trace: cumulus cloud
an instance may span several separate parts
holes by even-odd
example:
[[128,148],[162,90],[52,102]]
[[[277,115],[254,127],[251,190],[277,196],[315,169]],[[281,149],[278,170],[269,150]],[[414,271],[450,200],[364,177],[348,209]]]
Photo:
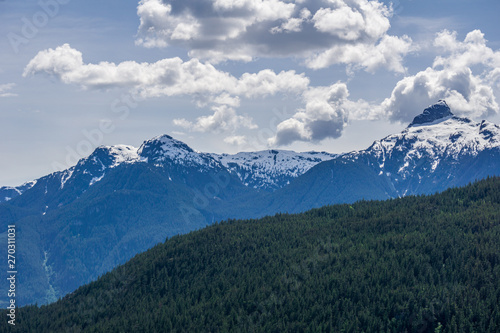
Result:
[[337,138],[341,136],[343,130],[347,124],[349,119],[354,119],[360,116],[365,116],[369,114],[369,104],[362,100],[355,102],[348,99],[349,95],[348,89],[345,83],[337,83],[327,87],[311,87],[303,93],[303,99],[305,104],[304,108],[299,110],[295,115],[288,119],[281,122],[277,127],[277,132],[275,136],[269,139],[270,146],[279,146],[288,145],[296,141],[307,141],[318,142],[327,138]]
[[212,115],[198,117],[195,122],[191,122],[183,118],[179,119],[174,119],[174,124],[182,127],[191,131],[206,132],[234,131],[242,126],[251,129],[257,128],[257,127],[249,116],[238,115],[234,109],[226,105],[219,105],[211,107],[214,112]]
[[250,98],[260,97],[274,94],[281,91],[303,91],[309,84],[309,79],[302,74],[297,74],[293,70],[277,73],[268,69],[255,73],[245,73],[239,78],[217,69],[212,64],[200,62],[197,58],[185,61],[179,58],[172,58],[164,59],[154,63],[139,63],[132,61],[126,61],[118,64],[107,62],[101,62],[97,64],[84,64],[81,52],[72,48],[68,43],[56,48],[39,52],[28,64],[25,69],[23,75],[28,76],[43,73],[55,76],[65,83],[78,85],[84,88],[93,88],[97,89],[119,87],[126,87],[133,88],[144,97],[187,95],[202,95],[213,96],[220,101],[226,99],[230,105],[236,102],[230,95],[242,96]]
[[445,30],[436,35],[434,46],[443,54],[435,58],[432,66],[412,76],[406,77],[399,81],[389,97],[382,104],[382,108],[389,116],[390,120],[408,122],[416,115],[421,112],[422,107],[433,103],[440,99],[445,99],[455,113],[475,118],[487,116],[499,112],[499,107],[492,87],[498,84],[500,76],[500,51],[495,51],[488,47],[485,37],[478,29],[467,34],[464,41],[457,40],[457,33]]
[[224,142],[231,145],[242,146],[246,144],[247,142],[245,136],[229,136],[224,139]]
[[[193,43],[197,44],[210,43],[223,43],[227,40],[239,38],[250,27],[263,22],[280,20],[288,18],[293,13],[295,5],[277,0],[244,0],[240,1],[224,0],[213,0],[201,2],[193,0],[177,1],[147,0],[140,0],[137,13],[140,18],[139,34],[143,37],[137,38],[136,43],[148,47],[164,47],[168,45],[175,45],[188,46]],[[232,54],[228,58],[242,60],[250,60],[249,56],[245,54]]]
[[117,87],[125,87],[145,98],[150,97],[186,95],[193,97],[200,107],[209,106],[214,114],[197,118],[195,122],[191,122],[185,119],[175,119],[174,124],[193,131],[233,131],[239,127],[256,128],[250,117],[237,114],[235,110],[240,104],[240,98],[261,98],[281,93],[290,93],[301,94],[309,85],[309,79],[303,74],[298,74],[293,71],[283,71],[279,73],[267,69],[254,73],[245,73],[238,78],[226,72],[217,70],[213,65],[194,59],[187,61],[177,58],[164,59],[154,63],[139,63],[132,61],[128,61],[117,64],[108,62],[103,62],[96,64],[85,64],[81,52],[72,48],[67,43],[55,49],[50,49],[39,52],[27,65],[23,75],[28,76],[42,73],[55,76],[67,84],[75,84],[87,89],[107,89]]
[[12,93],[9,91],[16,85],[13,83],[9,83],[7,84],[1,84],[0,87],[0,98],[3,97],[13,97],[18,95],[14,93]]
[[348,6],[342,2],[338,8],[320,8],[315,14],[312,19],[315,28],[320,32],[327,33],[345,40],[358,40],[365,29],[365,21],[362,14],[357,10]]
[[168,0],[141,0],[137,11],[140,21],[137,44],[147,47],[158,47],[175,46],[187,49],[190,57],[207,60],[213,63],[227,60],[250,61],[256,57],[290,57],[302,58],[306,66],[313,68],[325,68],[335,64],[347,64],[370,71],[383,67],[399,72],[404,71],[403,58],[411,49],[411,39],[405,36],[401,37],[387,35],[393,10],[377,0],[307,0],[294,2],[283,0],[209,0],[201,2],[193,0],[178,1]]
[[[328,87],[310,87],[303,95],[305,108],[298,110],[296,114],[277,125],[277,134],[268,141],[272,145],[287,145],[295,141],[320,141],[326,138],[338,138],[349,120],[364,119],[387,119],[400,122],[408,123],[428,105],[436,102],[440,99],[445,99],[456,114],[475,118],[484,117],[500,111],[493,88],[500,86],[500,51],[495,51],[488,47],[483,34],[478,30],[470,32],[463,41],[457,40],[457,33],[444,30],[434,39],[434,46],[440,54],[435,59],[432,66],[414,75],[405,77],[397,83],[390,96],[380,104],[372,103],[362,100],[350,101],[347,86],[343,83],[338,83]],[[399,62],[395,61],[392,65],[397,66]],[[370,68],[370,64],[365,64],[365,68]],[[379,62],[374,59],[374,64]]]
[[[256,99],[283,93],[296,95],[302,103],[293,116],[277,124],[276,133],[269,141],[270,146],[288,145],[295,141],[318,142],[327,138],[339,138],[350,120],[363,119],[386,119],[408,123],[428,105],[444,98],[456,114],[474,117],[482,117],[499,111],[494,89],[500,85],[500,52],[490,49],[482,33],[477,30],[469,33],[463,41],[457,40],[457,33],[446,31],[439,33],[434,40],[434,46],[440,55],[435,58],[432,66],[414,75],[405,77],[397,83],[390,96],[381,103],[371,103],[363,100],[351,101],[346,83],[338,82],[329,86],[312,86],[308,77],[291,70],[277,73],[268,69],[253,73],[245,73],[238,77],[218,69],[211,64],[197,59],[183,60],[179,58],[164,59],[154,63],[139,63],[132,61],[119,63],[101,62],[97,64],[85,64],[81,53],[66,44],[56,48],[39,52],[25,68],[24,76],[43,73],[55,76],[65,83],[78,85],[87,89],[106,89],[116,87],[124,87],[143,97],[174,96],[184,95],[192,97],[198,106],[210,110],[211,114],[203,115],[193,120],[175,119],[174,124],[187,130],[196,132],[217,131],[231,133],[225,142],[229,144],[244,144],[245,138],[235,134],[238,128],[256,129],[256,125],[250,116],[238,114],[237,109],[244,99]],[[328,63],[329,56],[342,63],[343,56],[355,59],[358,65],[372,71],[381,64],[396,71],[400,70],[401,60],[390,51],[396,47],[407,47],[403,44],[396,46],[402,40],[385,35],[378,44],[380,49],[373,53],[367,48],[363,56],[358,48],[353,48],[348,55],[341,55],[350,48],[344,47],[338,55],[325,55],[324,59],[318,56],[313,60]],[[301,15],[302,23],[289,23],[285,19],[274,34],[289,34],[315,16],[309,12]],[[219,0],[218,5],[225,10],[230,10],[232,2]],[[331,4],[336,3],[342,9],[341,1],[329,0]],[[241,0],[239,6],[252,2]],[[317,69],[327,65],[318,64]],[[196,13],[189,12],[194,18]],[[376,30],[369,33],[377,34]]]
[[[305,105],[290,119],[278,124],[277,135],[269,142],[274,145],[285,145],[297,140],[308,141],[319,141],[329,137],[336,138],[340,136],[350,116],[356,118],[358,114],[366,113],[370,109],[360,102],[353,102],[348,99],[349,93],[344,82],[325,87],[311,87],[309,78],[293,71],[284,71],[277,73],[267,68],[256,73],[245,73],[238,77],[216,69],[213,65],[194,59],[184,61],[179,58],[164,59],[154,63],[139,63],[128,61],[117,64],[108,62],[93,64],[84,63],[82,53],[66,44],[54,49],[50,49],[39,52],[26,66],[24,76],[43,74],[53,75],[66,84],[74,84],[87,89],[109,89],[115,87],[125,87],[142,97],[177,96],[181,95],[194,96],[196,102],[199,107],[208,108],[213,114],[200,116],[193,121],[182,118],[173,120],[174,124],[187,130],[197,132],[226,132],[235,133],[238,128],[257,129],[250,116],[238,114],[236,110],[240,105],[242,98],[249,99],[262,98],[282,93],[293,94],[299,97]],[[237,144],[244,140],[234,134],[230,143]]]
[[183,94],[198,94],[223,92],[227,86],[234,87],[239,80],[229,74],[218,70],[210,64],[204,64],[195,59],[185,62],[179,58],[164,59],[154,63],[138,63],[134,61],[126,61],[118,64],[107,62],[101,62],[97,64],[84,64],[81,52],[72,48],[67,43],[55,49],[50,49],[39,52],[27,65],[23,74],[25,76],[43,73],[56,76],[63,82],[67,84],[75,84],[85,88],[93,88],[100,89],[104,88],[125,87],[134,88],[145,97],[151,97],[163,95],[171,96]]
[[276,26],[270,29],[270,32],[273,34],[285,32],[285,33],[296,32],[301,32],[303,23],[307,21],[312,15],[310,11],[306,8],[303,8],[300,12],[299,17],[294,17],[290,18],[284,22],[280,26]]
[[398,37],[386,35],[376,45],[366,44],[336,45],[323,52],[318,53],[308,58],[308,67],[315,69],[319,69],[327,67],[333,64],[343,64],[350,65],[355,68],[363,68],[369,72],[373,72],[379,68],[384,67],[395,72],[404,72],[405,68],[403,65],[403,56],[409,52],[411,48],[411,40],[408,36]]

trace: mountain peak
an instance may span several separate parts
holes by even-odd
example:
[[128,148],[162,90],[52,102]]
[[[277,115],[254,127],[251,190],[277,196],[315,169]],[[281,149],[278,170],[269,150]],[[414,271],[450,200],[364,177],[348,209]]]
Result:
[[223,166],[208,154],[201,153],[194,150],[185,143],[165,134],[153,138],[144,142],[141,146],[138,151],[139,156],[144,160],[150,163],[157,165],[173,164],[182,166],[197,167],[200,171],[211,169],[219,169]]
[[166,154],[185,154],[194,153],[193,149],[192,149],[186,144],[170,136],[165,134],[166,135],[160,135],[153,138],[144,142],[139,149],[138,152],[140,156],[150,158],[156,155],[164,156]]
[[153,138],[153,139],[149,140],[149,143],[154,142],[158,143],[162,146],[163,150],[167,150],[176,149],[184,150],[188,152],[194,152],[194,150],[186,144],[183,142],[173,138],[169,135],[165,134],[164,135],[160,135]]
[[436,121],[442,119],[452,116],[454,115],[450,110],[449,106],[447,104],[445,100],[440,100],[435,104],[430,106],[423,111],[423,113],[415,117],[412,122],[409,126],[412,126],[424,124],[428,124]]

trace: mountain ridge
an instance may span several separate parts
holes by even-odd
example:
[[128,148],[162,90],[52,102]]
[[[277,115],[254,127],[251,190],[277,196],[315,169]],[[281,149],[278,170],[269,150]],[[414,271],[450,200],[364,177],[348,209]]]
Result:
[[[323,152],[310,152],[298,153],[293,151],[279,150],[272,150],[252,152],[242,152],[235,154],[225,154],[205,153],[196,151],[183,142],[165,134],[145,141],[138,147],[123,145],[99,146],[87,157],[80,159],[75,166],[48,175],[16,187],[5,186],[0,188],[0,203],[9,201],[22,194],[36,185],[37,181],[50,177],[59,178],[63,189],[67,181],[73,177],[74,173],[79,171],[83,174],[92,176],[89,180],[89,187],[102,179],[105,175],[105,171],[124,163],[148,163],[159,166],[166,165],[175,165],[180,168],[187,167],[199,168],[199,170],[207,170],[212,169],[220,171],[225,168],[231,173],[236,174],[246,186],[251,186],[257,189],[272,190],[285,186],[293,179],[301,175],[320,162],[334,158],[339,155]],[[268,153],[282,158],[274,159],[274,166],[270,167],[266,160]]]
[[[441,101],[437,104],[426,109],[423,114],[423,118],[416,117],[417,125],[414,120],[407,128],[400,133],[390,135],[381,140],[377,140],[367,149],[342,155],[342,158],[353,160],[358,159],[365,159],[381,176],[385,174],[394,184],[401,183],[397,191],[399,196],[404,196],[408,192],[404,188],[404,184],[408,178],[420,177],[419,182],[427,175],[442,173],[453,175],[452,169],[459,167],[461,161],[479,156],[485,151],[490,151],[496,155],[500,155],[500,126],[487,121],[475,122],[467,118],[454,116],[445,102]],[[494,174],[498,174],[498,167]]]
[[[448,188],[465,185],[474,180],[500,174],[500,127],[487,121],[477,122],[447,114],[444,103],[440,103],[437,114],[426,112],[426,122],[408,127],[403,131],[376,141],[367,149],[338,155],[314,152],[300,153],[278,150],[221,155],[197,152],[184,143],[167,135],[161,135],[145,141],[139,148],[124,145],[102,146],[70,168],[39,178],[21,191],[11,190],[18,195],[0,205],[0,225],[17,224],[19,229],[19,259],[22,270],[28,278],[22,286],[18,300],[20,304],[43,303],[64,295],[168,237],[198,229],[215,222],[231,218],[256,218],[281,212],[302,212],[313,208],[340,203],[351,203],[361,200],[379,200],[439,192]],[[0,241],[6,241],[6,234],[0,234]]]
[[[459,154],[478,154],[485,149],[500,148],[500,127],[485,120],[480,123],[476,123],[467,118],[456,117],[444,100],[440,100],[435,104],[430,106],[414,118],[404,131],[398,134],[389,135],[383,139],[374,141],[368,149],[339,154],[315,151],[299,153],[292,151],[275,149],[252,152],[241,152],[234,154],[225,154],[205,153],[196,151],[183,142],[168,135],[160,135],[145,141],[138,148],[126,145],[100,146],[88,157],[80,160],[75,166],[60,172],[61,186],[72,177],[75,168],[85,163],[93,170],[93,176],[90,181],[90,186],[105,176],[104,170],[115,167],[122,163],[152,163],[158,165],[172,163],[180,167],[189,166],[207,170],[213,168],[217,170],[227,169],[231,173],[236,175],[244,185],[267,191],[274,191],[287,185],[319,163],[338,158],[355,159],[372,155],[370,160],[377,160],[380,167],[379,173],[399,174],[402,178],[414,171],[410,164],[417,158],[424,155],[423,151],[433,158],[432,165],[426,167],[433,173],[443,158],[448,158],[452,152],[455,160]],[[37,179],[17,187],[0,187],[0,203],[13,199],[35,185]],[[393,154],[395,149],[407,149],[408,152],[398,170],[385,170],[385,156]],[[401,148],[404,140],[414,142],[415,147]],[[99,161],[103,170],[98,170],[88,159],[92,158],[95,165]],[[397,194],[405,195],[404,191]],[[445,138],[442,133],[447,133]]]

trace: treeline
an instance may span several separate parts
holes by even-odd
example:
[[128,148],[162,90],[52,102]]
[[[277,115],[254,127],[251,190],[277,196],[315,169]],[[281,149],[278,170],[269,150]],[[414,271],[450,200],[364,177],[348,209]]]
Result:
[[438,195],[411,197],[380,202],[361,202],[351,205],[330,206],[295,215],[281,214],[257,220],[226,221],[186,235],[174,237],[144,253],[137,256],[127,263],[51,305],[25,307],[17,310],[16,328],[8,327],[5,314],[0,330],[26,332],[385,332],[500,332],[500,178],[490,178],[467,187],[448,190]]

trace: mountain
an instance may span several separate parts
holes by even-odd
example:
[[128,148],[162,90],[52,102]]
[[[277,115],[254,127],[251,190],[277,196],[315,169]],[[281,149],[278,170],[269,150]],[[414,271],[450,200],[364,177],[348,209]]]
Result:
[[[454,115],[443,100],[425,110],[402,132],[375,142],[365,150],[338,155],[311,152],[303,153],[273,150],[225,155],[197,152],[184,143],[165,134],[146,141],[138,148],[122,145],[101,147],[69,169],[56,172],[4,193],[11,199],[0,204],[0,227],[6,232],[0,233],[0,246],[7,245],[6,225],[17,225],[19,271],[24,273],[19,282],[18,304],[50,302],[76,289],[169,237],[199,229],[218,221],[233,218],[256,218],[281,212],[302,212],[312,208],[339,203],[351,203],[360,200],[380,200],[441,191],[500,173],[500,127],[486,121],[478,123]],[[0,306],[5,305],[6,297],[1,296]]]
[[451,187],[465,185],[476,180],[485,178],[492,175],[500,175],[500,127],[487,121],[475,122],[469,119],[454,116],[445,101],[440,102],[425,109],[422,114],[416,116],[410,125],[399,134],[390,135],[374,142],[368,149],[344,154],[333,160],[324,162],[312,168],[306,173],[288,186],[277,191],[267,212],[281,211],[298,212],[328,204],[351,202],[362,199],[384,199],[439,192]]
[[206,172],[210,170],[219,171],[224,169],[220,162],[216,161],[210,154],[196,152],[186,144],[167,135],[163,135],[144,142],[138,150],[138,154],[142,159],[148,163],[163,167],[167,166],[179,170],[184,174],[188,168],[193,168],[201,172]]
[[374,143],[366,150],[345,155],[343,159],[366,164],[377,173],[391,184],[397,196],[416,194],[433,193],[454,186],[461,186],[477,179],[482,179],[489,175],[500,175],[500,127],[487,121],[475,122],[468,119],[454,116],[445,101],[441,101],[434,105],[429,107],[420,115],[416,116],[412,123],[400,134],[392,135]]
[[266,150],[268,151],[248,152],[241,152],[233,155],[227,154],[210,154],[216,159],[220,161],[231,173],[236,174],[243,184],[258,189],[262,189],[268,191],[272,191],[283,187],[287,185],[294,179],[300,176],[316,165],[324,161],[333,159],[339,155],[323,152],[313,152],[297,153],[293,151],[279,150]]
[[339,203],[351,203],[360,200],[381,200],[394,198],[395,194],[385,179],[380,177],[368,166],[364,164],[338,158],[333,160],[324,162],[312,168],[302,176],[290,183],[290,185],[276,191],[270,196],[269,203],[264,212],[269,215],[278,212],[296,213],[305,211],[312,208]]
[[[146,141],[138,148],[122,145],[98,147],[91,155],[80,160],[74,167],[39,178],[14,198],[0,205],[0,221],[2,225],[14,224],[18,225],[19,259],[19,270],[24,272],[26,279],[21,281],[17,299],[19,304],[51,302],[108,271],[139,253],[172,236],[201,228],[214,222],[229,218],[244,218],[261,216],[263,208],[267,205],[266,193],[260,193],[259,179],[252,184],[259,184],[256,188],[243,184],[233,171],[225,167],[221,161],[210,154],[197,152],[184,143],[164,134]],[[295,177],[315,163],[321,162],[322,158],[315,158],[313,153],[300,154],[289,152],[285,154],[308,164],[300,168],[295,164],[296,170],[289,170],[288,179]],[[291,165],[287,158],[279,159],[268,170],[286,170],[283,164]],[[275,172],[265,179],[275,184],[284,174]],[[6,243],[7,235],[3,232],[0,240]]]
[[89,284],[83,286],[56,303],[41,307],[33,306],[16,309],[16,327],[9,327],[5,319],[0,325],[0,332],[311,332],[498,332],[500,324],[500,178],[491,178],[466,187],[451,189],[437,195],[410,197],[386,201],[360,202],[350,205],[329,206],[295,215],[281,214],[257,220],[230,221],[210,226],[202,230],[171,238]]
[[427,124],[431,124],[437,121],[439,122],[451,117],[453,117],[453,115],[445,100],[440,100],[435,104],[430,106],[424,110],[422,114],[416,116],[412,122],[409,126],[414,126]]
[[22,185],[14,187],[8,186],[6,186],[0,187],[0,203],[9,201],[10,200],[20,195],[26,191],[27,190],[33,187],[36,183],[36,181],[31,181]]
[[76,165],[66,170],[60,171],[46,176],[27,184],[23,190],[19,190],[19,195],[22,195],[22,199],[18,196],[13,198],[16,203],[8,202],[16,206],[25,208],[36,213],[40,213],[44,215],[49,211],[56,210],[65,205],[72,202],[105,176],[107,172],[121,164],[133,163],[139,160],[135,147],[120,145],[107,147],[99,147],[89,156],[80,160]]
[[[0,221],[2,225],[17,224],[17,234],[19,271],[23,271],[23,278],[19,281],[18,304],[51,302],[103,274],[137,254],[174,235],[201,228],[216,221],[233,217],[253,216],[256,209],[244,207],[246,200],[257,202],[255,191],[246,187],[217,161],[207,154],[197,153],[183,143],[168,136],[160,136],[144,142],[139,149],[128,146],[99,147],[90,156],[79,161],[74,167],[40,178],[32,188],[0,206]],[[7,235],[3,232],[0,236],[1,244],[6,243]]]
[[145,142],[137,153],[144,159],[162,165],[166,163],[171,167],[177,165],[182,168],[187,166],[194,167],[201,171],[212,168],[224,169],[237,176],[244,185],[249,187],[271,191],[286,186],[292,180],[300,176],[318,163],[335,158],[337,155],[324,152],[313,152],[297,153],[292,151],[276,150],[253,152],[242,152],[234,155],[196,152],[182,142],[174,139],[168,135],[164,135]]

